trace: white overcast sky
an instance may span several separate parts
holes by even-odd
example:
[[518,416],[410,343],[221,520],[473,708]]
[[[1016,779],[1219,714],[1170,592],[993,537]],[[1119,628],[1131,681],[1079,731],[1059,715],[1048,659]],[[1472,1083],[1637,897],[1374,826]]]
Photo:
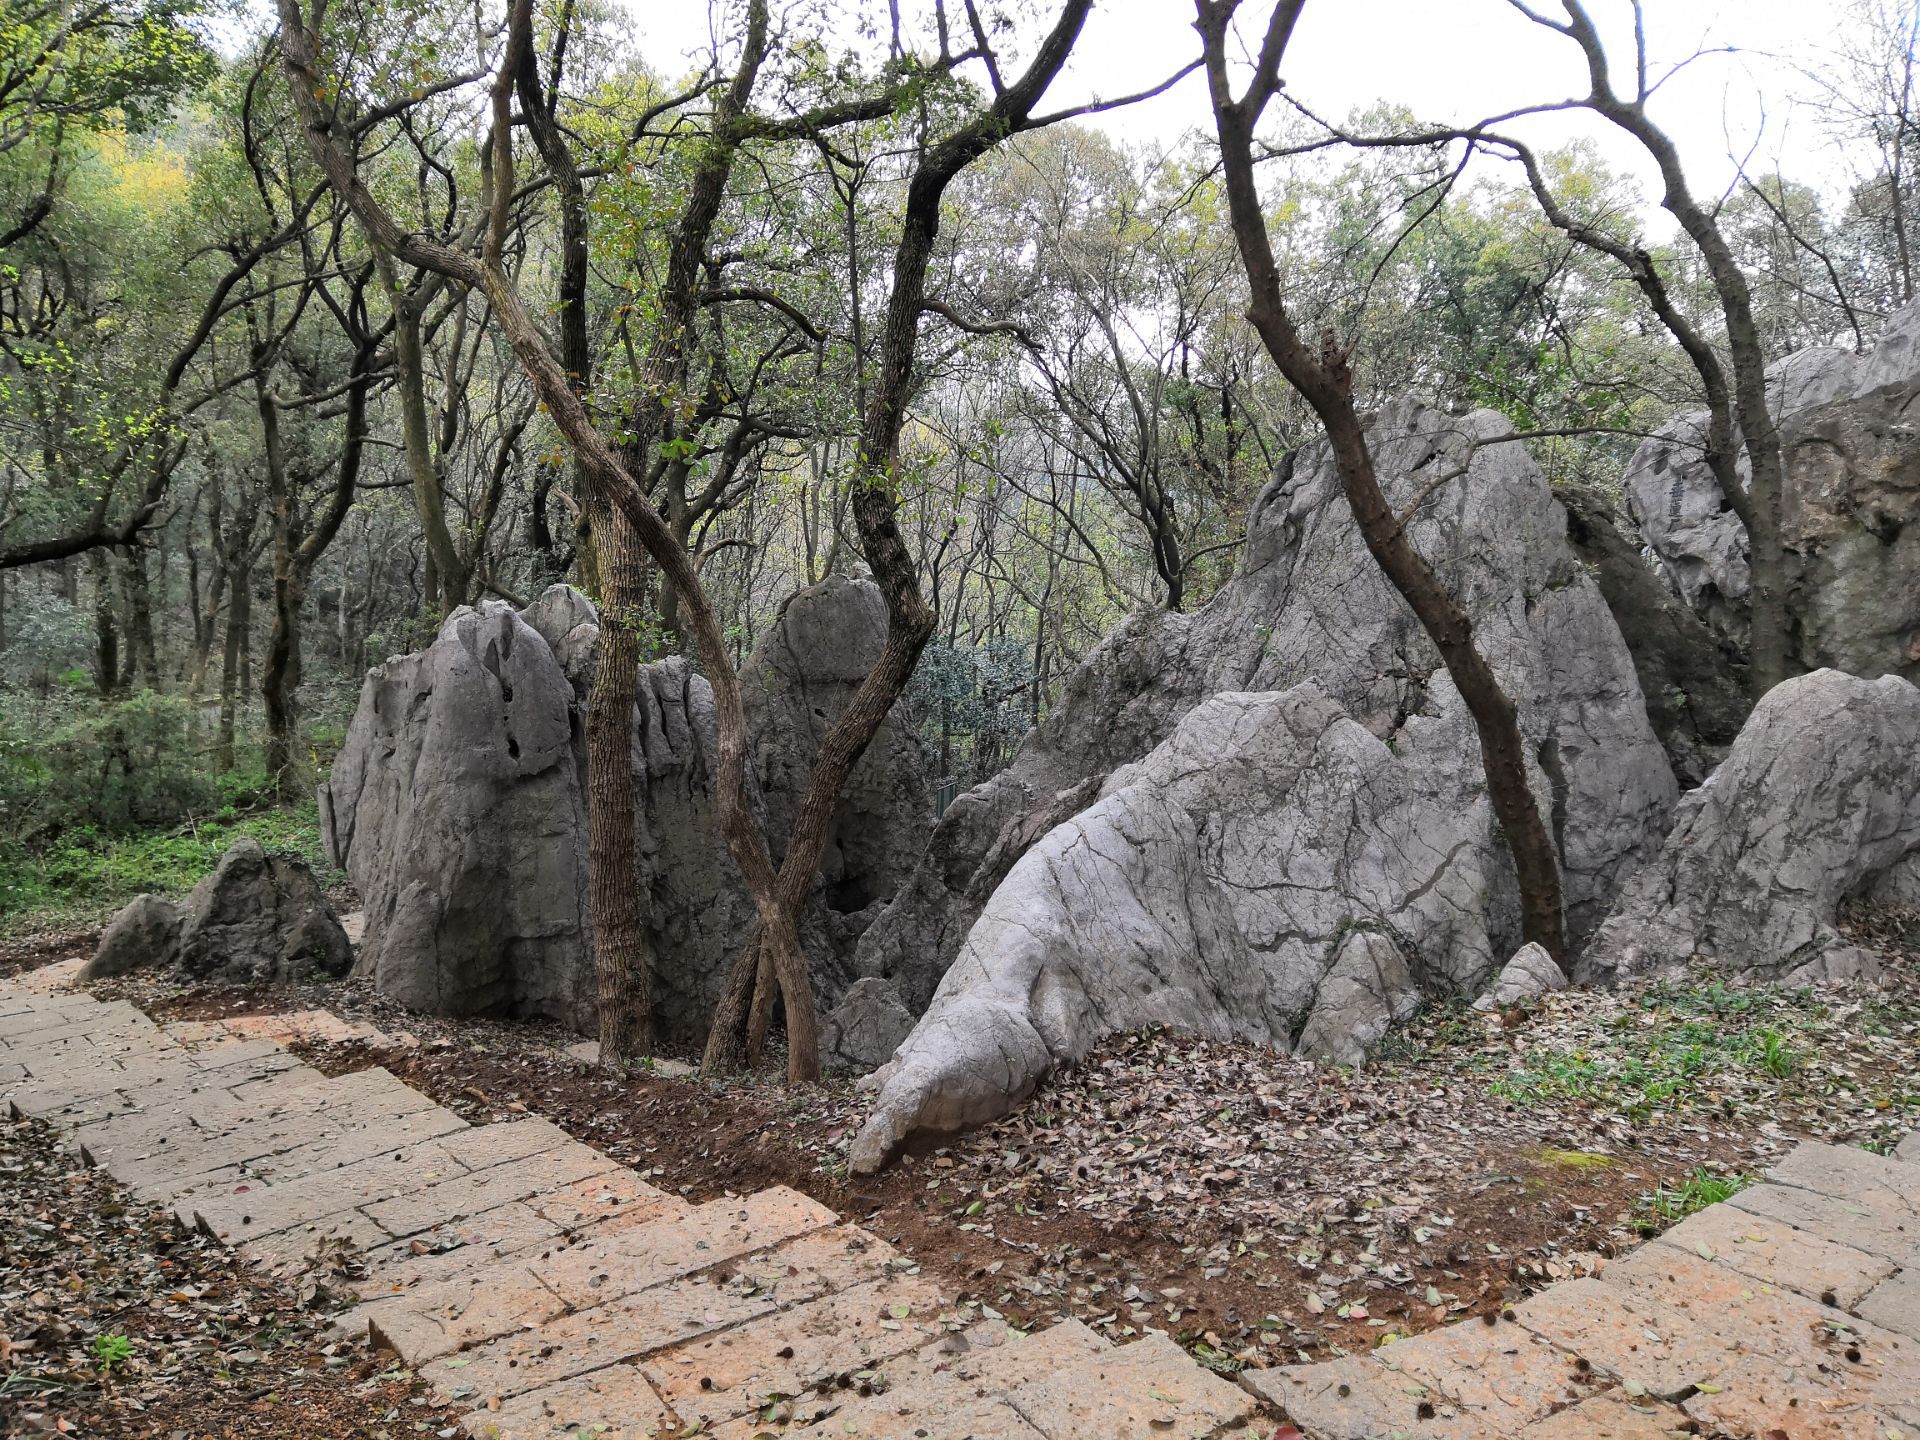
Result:
[[[1533,25],[1503,0],[1308,0],[1284,68],[1290,90],[1318,113],[1343,119],[1354,109],[1383,98],[1405,105],[1427,120],[1463,120],[1585,92],[1584,70],[1573,43]],[[1833,196],[1844,192],[1844,180],[1827,137],[1810,113],[1793,111],[1789,98],[1808,89],[1798,70],[1830,51],[1846,12],[1842,0],[1645,0],[1653,71],[1711,47],[1738,47],[1740,55],[1703,55],[1663,87],[1653,107],[1682,150],[1697,191],[1717,192],[1735,179],[1735,157],[1748,158],[1750,172],[1779,168]],[[1050,96],[1048,106],[1136,92],[1158,82],[1198,51],[1190,0],[1098,0],[1069,68]],[[1209,122],[1204,80],[1196,74],[1162,97],[1100,117],[1096,123],[1129,142],[1165,143]],[[706,43],[709,22],[705,0],[628,0],[648,63],[663,70]],[[1657,198],[1649,167],[1631,142],[1592,115],[1582,114],[1517,121],[1510,129],[1543,146],[1590,134],[1616,166],[1641,176],[1649,201]],[[1620,29],[1617,63],[1630,59],[1630,9],[1625,0],[1588,0],[1599,22]],[[1245,0],[1242,23],[1250,43],[1257,43],[1271,0]],[[884,18],[885,0],[866,0]]]

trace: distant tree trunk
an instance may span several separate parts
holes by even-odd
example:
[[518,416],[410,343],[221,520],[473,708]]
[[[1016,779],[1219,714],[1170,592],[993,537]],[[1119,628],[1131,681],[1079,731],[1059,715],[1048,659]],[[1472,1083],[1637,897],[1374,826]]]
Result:
[[617,511],[603,508],[596,517],[595,539],[603,585],[600,638],[594,686],[589,699],[586,732],[587,749],[589,890],[597,968],[601,1064],[612,1068],[630,1056],[650,1054],[652,1046],[647,945],[638,890],[634,771],[632,741],[642,621],[647,587],[645,553],[631,527]]
[[118,629],[114,611],[112,576],[106,550],[95,549],[88,552],[95,592],[94,614],[96,690],[103,699],[118,693],[120,686],[120,667]]
[[230,578],[231,598],[225,627],[218,730],[214,762],[215,773],[230,773],[235,767],[236,713],[239,697],[244,691],[242,672],[250,625],[251,577],[250,570],[243,566]]
[[128,609],[128,645],[130,665],[135,684],[154,689],[162,689],[162,679],[158,667],[150,584],[144,549],[137,545],[129,547],[124,570]]

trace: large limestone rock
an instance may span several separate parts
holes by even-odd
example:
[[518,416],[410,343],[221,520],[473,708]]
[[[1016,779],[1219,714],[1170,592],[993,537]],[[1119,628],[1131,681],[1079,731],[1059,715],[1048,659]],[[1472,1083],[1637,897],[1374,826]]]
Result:
[[1871,954],[1844,942],[1833,926],[1840,902],[1856,895],[1902,900],[1920,883],[1920,689],[1896,676],[1864,679],[1826,669],[1785,682],[1761,699],[1722,767],[1682,801],[1661,854],[1629,882],[1580,968],[1591,979],[1698,963],[1766,979],[1850,978],[1876,969]]
[[[1121,1027],[1156,1022],[1352,1059],[1424,995],[1475,992],[1520,940],[1512,869],[1493,826],[1472,722],[1415,620],[1364,553],[1324,446],[1309,447],[1255,502],[1242,572],[1200,613],[1134,617],[1090,659],[1008,772],[957,802],[936,832],[926,865],[862,945],[860,960],[900,953],[917,926],[935,944],[965,934],[926,1014],[888,1068],[854,1161],[870,1168],[912,1131],[970,1123],[1009,1107],[1047,1071]],[[1401,401],[1374,418],[1370,437],[1384,485],[1402,503],[1445,466],[1461,471],[1421,508],[1411,535],[1474,617],[1477,638],[1517,702],[1561,852],[1570,932],[1579,944],[1599,922],[1622,876],[1656,849],[1676,792],[1622,639],[1602,596],[1567,544],[1565,515],[1504,420],[1486,411],[1459,418]],[[902,964],[901,988],[924,981]]]
[[182,907],[151,893],[139,896],[114,917],[82,975],[91,980],[150,966],[172,968],[190,980],[222,985],[289,983],[344,975],[353,965],[353,949],[311,869],[297,857],[268,853],[254,839],[242,837],[224,854],[213,871],[197,884]]
[[368,673],[343,748],[319,794],[322,834],[331,860],[348,874],[361,895],[368,924],[359,962],[381,992],[416,1010],[441,1014],[503,1013],[552,1016],[582,1029],[593,1022],[595,985],[586,937],[585,815],[575,694],[544,636],[502,602],[455,611],[427,650],[391,660]]
[[[776,861],[786,852],[819,747],[885,649],[887,617],[883,596],[871,581],[831,577],[792,595],[741,670],[741,686],[753,770],[765,803],[769,844]],[[818,911],[802,929],[818,985],[828,997],[837,997],[855,977],[849,963],[858,938],[911,875],[925,849],[932,820],[929,758],[903,712],[896,710],[885,719],[837,797],[817,878]]]
[[[370,671],[344,747],[320,793],[323,834],[331,855],[360,889],[369,922],[361,960],[381,991],[426,1012],[549,1015],[585,1031],[594,1025],[596,993],[587,889],[584,717],[600,640],[596,611],[578,592],[556,585],[519,613],[496,601],[454,613],[429,649]],[[639,669],[632,758],[636,784],[636,834],[657,1037],[670,1047],[700,1042],[732,961],[753,925],[752,905],[717,827],[717,726],[710,684],[678,656]],[[838,715],[884,635],[884,611],[870,582],[833,581],[798,595],[742,671],[752,758],[748,798],[767,818],[778,856],[797,809],[820,733]],[[931,811],[911,733],[894,717],[856,771],[836,818],[818,905],[801,924],[821,990],[830,1003],[845,987],[858,934],[922,849]]]
[[1725,755],[1750,710],[1744,668],[1705,622],[1677,597],[1628,536],[1632,527],[1603,495],[1586,488],[1568,488],[1557,492],[1567,512],[1569,545],[1588,568],[1614,616],[1632,657],[1652,726],[1666,748],[1678,780],[1684,787],[1700,784]]
[[[1769,369],[1769,394],[1780,424],[1787,480],[1782,517],[1793,646],[1801,665],[1920,678],[1920,429],[1920,304],[1897,312],[1870,356],[1824,346],[1785,357]],[[1706,430],[1704,411],[1680,416],[1637,450],[1623,480],[1628,508],[1676,591],[1725,644],[1745,649],[1749,578],[1746,533],[1701,456]]]

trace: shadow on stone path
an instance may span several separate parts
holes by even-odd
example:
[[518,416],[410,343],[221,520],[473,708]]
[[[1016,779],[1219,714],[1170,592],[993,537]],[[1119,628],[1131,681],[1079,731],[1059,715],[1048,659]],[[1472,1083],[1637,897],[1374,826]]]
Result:
[[1920,1440],[1920,1162],[1917,1136],[1903,1160],[1814,1143],[1800,1146],[1762,1184],[1693,1217],[1594,1278],[1556,1284],[1490,1323],[1467,1322],[1329,1363],[1216,1376],[1159,1333],[1118,1348],[1071,1320],[1029,1336],[952,1304],[894,1248],[791,1189],[690,1205],[536,1117],[474,1128],[379,1068],[328,1079],[283,1050],[280,1039],[329,1027],[324,1014],[159,1026],[131,1005],[62,992],[64,966],[0,982],[0,1091],[15,1112],[57,1125],[90,1163],[264,1265],[337,1268],[361,1300],[339,1323],[368,1330],[451,1402],[471,1402],[468,1433],[503,1440],[697,1435],[718,1440],[789,1434],[893,1440],[1054,1440],[1287,1435],[1283,1421],[1320,1440],[1563,1440],[1717,1434],[1748,1440]]

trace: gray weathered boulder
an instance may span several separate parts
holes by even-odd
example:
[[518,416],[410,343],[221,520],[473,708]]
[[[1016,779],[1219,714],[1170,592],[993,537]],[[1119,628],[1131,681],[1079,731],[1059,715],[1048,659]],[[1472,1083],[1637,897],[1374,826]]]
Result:
[[379,991],[414,1009],[437,1014],[509,1013],[553,1016],[582,1029],[592,1023],[596,990],[586,938],[585,817],[575,693],[545,638],[503,602],[456,610],[427,650],[393,659],[369,672],[340,754],[319,793],[322,833],[331,861],[347,872],[362,897],[367,925],[360,963]]
[[1490,989],[1475,1001],[1474,1009],[1485,1012],[1523,1003],[1567,988],[1569,981],[1564,972],[1541,945],[1530,943],[1517,952],[1503,968]]
[[[1780,427],[1787,479],[1782,506],[1782,536],[1796,660],[1807,668],[1830,666],[1869,676],[1891,673],[1920,679],[1920,428],[1920,303],[1897,311],[1871,355],[1821,347],[1787,356],[1769,369],[1769,392]],[[1747,536],[1702,457],[1706,428],[1704,411],[1681,415],[1638,448],[1622,480],[1628,508],[1674,589],[1724,643],[1743,651],[1747,635]]]
[[[750,742],[750,762],[765,804],[769,846],[777,863],[786,851],[820,743],[845,711],[885,647],[887,618],[883,596],[872,581],[830,577],[789,597],[741,670],[742,701]],[[911,876],[926,848],[932,817],[929,757],[903,712],[896,710],[885,719],[843,786],[831,817],[816,884],[820,912],[802,927],[818,992],[835,1000],[854,978],[851,956],[861,934]]]
[[[425,1012],[547,1015],[586,1031],[594,1026],[596,995],[587,889],[584,719],[600,637],[596,611],[578,591],[555,585],[520,613],[496,601],[454,613],[429,648],[370,671],[344,747],[320,793],[322,830],[331,855],[360,889],[368,918],[362,963],[382,992]],[[632,759],[636,781],[636,835],[657,1038],[673,1048],[702,1039],[731,961],[753,925],[752,905],[716,825],[717,728],[711,686],[677,656],[639,668]],[[833,580],[797,596],[742,671],[751,749],[749,803],[765,809],[778,858],[821,734],[846,703],[884,633],[884,610],[871,583]],[[819,896],[800,929],[828,1004],[846,987],[854,943],[922,849],[930,812],[922,764],[903,721],[891,719],[855,772],[835,820]]]
[[1567,512],[1569,545],[1588,568],[1614,616],[1631,655],[1653,728],[1665,747],[1681,786],[1698,785],[1724,756],[1751,708],[1744,668],[1705,622],[1677,597],[1627,534],[1632,526],[1605,497],[1590,489],[1567,487],[1557,492]]
[[[1015,1104],[1047,1070],[1122,1027],[1153,1022],[1353,1059],[1425,994],[1474,993],[1519,942],[1516,888],[1486,797],[1475,729],[1416,622],[1364,553],[1324,446],[1314,445],[1272,482],[1253,508],[1242,573],[1195,615],[1135,617],[1091,658],[1008,772],[959,801],[936,833],[928,863],[861,948],[910,932],[916,910],[932,939],[964,924],[980,875],[1008,862],[921,1021],[889,1067],[853,1160],[870,1168],[911,1132],[973,1122]],[[1402,401],[1373,418],[1370,442],[1388,494],[1404,499],[1444,466],[1462,472],[1428,501],[1410,527],[1415,540],[1473,615],[1478,639],[1516,701],[1560,844],[1570,932],[1578,944],[1599,922],[1621,877],[1656,849],[1675,795],[1674,780],[1647,718],[1631,659],[1601,595],[1566,543],[1566,517],[1504,420],[1485,411],[1458,418]],[[1100,794],[1085,810],[1043,829],[1093,776]]]
[[94,954],[82,972],[83,981],[104,978],[151,966],[171,966],[177,958],[179,936],[185,916],[180,906],[162,896],[149,893],[139,895],[116,914],[103,933]]
[[1660,854],[1630,880],[1577,971],[1582,978],[1606,978],[1685,965],[1709,965],[1738,975],[1791,980],[1854,978],[1877,969],[1870,953],[1846,943],[1833,926],[1841,901],[1860,894],[1891,898],[1913,883],[1920,863],[1920,689],[1895,675],[1868,680],[1829,669],[1788,680],[1761,699],[1727,759],[1707,782],[1684,798]]
[[229,848],[215,868],[188,895],[173,965],[187,978],[219,984],[293,983],[317,976],[335,978],[346,974],[353,965],[353,950],[313,871],[298,857],[268,853],[252,838],[242,838]]
[[[1028,846],[1088,801],[1086,788],[1158,745],[1193,706],[1223,690],[1280,690],[1310,678],[1374,734],[1386,737],[1424,706],[1438,660],[1410,611],[1377,572],[1353,528],[1323,445],[1287,459],[1251,507],[1240,572],[1199,612],[1139,612],[1122,623],[1069,678],[1051,714],[1027,738],[1010,767],[956,799],[936,826],[921,865],[861,942],[855,968],[893,983],[910,1010],[923,1009],[988,898]],[[1612,618],[1566,541],[1567,519],[1522,445],[1498,442],[1512,428],[1490,411],[1456,418],[1408,400],[1388,406],[1374,421],[1379,468],[1391,493],[1410,496],[1438,464],[1467,465],[1468,473],[1427,502],[1412,527],[1421,549],[1465,603],[1503,674],[1511,672],[1543,755],[1562,772],[1569,849],[1565,877],[1570,929],[1582,938],[1601,920],[1620,871],[1655,840],[1676,789],[1654,749],[1633,667]]]
[[821,1018],[820,1045],[823,1065],[832,1070],[865,1070],[872,1067],[870,1055],[890,1056],[914,1028],[915,1017],[906,1009],[893,987],[876,977],[862,977],[849,986],[838,1005]]

